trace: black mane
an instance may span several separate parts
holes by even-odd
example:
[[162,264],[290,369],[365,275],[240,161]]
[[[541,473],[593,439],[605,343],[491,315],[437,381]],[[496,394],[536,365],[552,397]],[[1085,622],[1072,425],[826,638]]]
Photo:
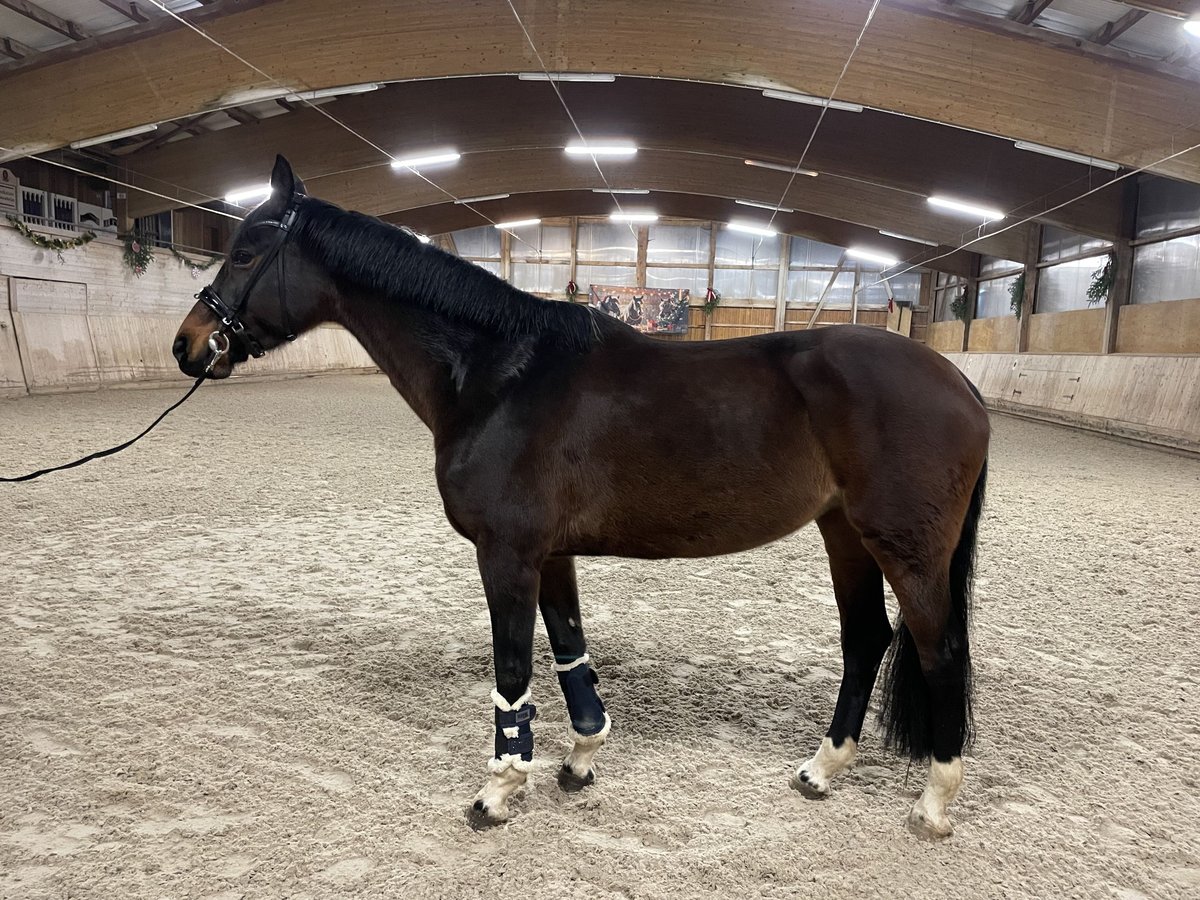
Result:
[[599,337],[591,309],[575,303],[543,300],[516,288],[481,267],[421,241],[412,232],[361,213],[346,211],[326,202],[309,198],[302,203],[296,236],[302,250],[344,285],[378,293],[403,303],[410,303],[512,341],[544,334],[560,346],[579,351],[590,349]]

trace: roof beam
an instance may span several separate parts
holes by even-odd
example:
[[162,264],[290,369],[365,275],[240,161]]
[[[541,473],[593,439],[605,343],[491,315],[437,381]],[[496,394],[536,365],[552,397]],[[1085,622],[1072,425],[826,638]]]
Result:
[[101,3],[137,23],[146,23],[150,21],[149,17],[140,9],[136,2],[128,2],[128,0],[97,0]]
[[1013,19],[1018,23],[1024,25],[1032,24],[1055,0],[1027,0],[1025,6]]
[[16,60],[27,58],[36,54],[38,51],[10,37],[0,37],[0,53]]
[[240,107],[230,107],[223,110],[225,114],[237,122],[242,125],[253,124],[257,124],[260,120],[252,113]]
[[1187,18],[1200,14],[1200,0],[1121,0],[1124,5],[1177,18]]
[[0,0],[0,5],[28,18],[75,41],[80,41],[93,37],[92,33],[73,22],[62,18],[46,10],[27,0]]
[[1106,45],[1121,35],[1148,15],[1149,11],[1134,9],[1130,9],[1121,18],[1115,21],[1106,22],[1103,27],[1090,37],[1090,41],[1099,45]]
[[215,113],[209,112],[193,116],[178,123],[161,134],[157,135],[148,142],[134,148],[129,152],[139,152],[153,150],[162,146],[178,134],[186,132],[196,135],[204,133],[204,129],[198,128],[200,122]]

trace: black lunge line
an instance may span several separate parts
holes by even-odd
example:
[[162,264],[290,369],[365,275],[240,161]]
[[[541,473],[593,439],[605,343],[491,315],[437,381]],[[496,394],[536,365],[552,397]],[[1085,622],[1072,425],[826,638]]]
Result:
[[[212,356],[205,370],[196,380],[183,397],[165,410],[148,427],[135,437],[119,445],[90,454],[80,459],[61,465],[39,470],[17,477],[0,477],[0,483],[15,483],[33,480],[50,473],[74,468],[94,460],[115,454],[131,446],[151,431],[173,411],[189,399],[192,395],[208,377],[216,363],[229,349],[229,338],[222,332],[213,332],[209,339],[209,346],[212,351]],[[218,336],[224,338],[225,342],[224,348],[219,348],[217,340]]]

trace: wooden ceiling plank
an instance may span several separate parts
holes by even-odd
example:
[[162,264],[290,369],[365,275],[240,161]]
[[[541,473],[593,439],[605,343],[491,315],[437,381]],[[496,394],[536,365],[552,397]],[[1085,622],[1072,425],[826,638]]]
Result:
[[29,0],[0,0],[0,5],[26,17],[44,27],[48,28],[76,41],[80,41],[93,37],[92,33],[73,22],[62,18],[42,8]]
[[1106,45],[1110,43],[1148,15],[1149,11],[1134,9],[1130,9],[1121,18],[1115,21],[1106,22],[1103,27],[1090,37],[1091,42],[1100,45]]
[[138,23],[147,23],[151,19],[141,9],[136,2],[129,2],[129,0],[97,0],[101,3],[111,9],[121,14],[132,21]]
[[[910,0],[889,0],[881,5],[839,93],[841,99],[1137,166],[1154,164],[1159,172],[1200,182],[1200,153],[1159,162],[1170,150],[1200,140],[1200,91],[1184,67],[1136,63],[1127,53],[1047,34],[1045,29],[1020,29],[1011,21],[989,17],[963,18],[958,8]],[[277,79],[314,89],[341,84],[515,72],[528,68],[524,39],[504,4],[429,4],[412,0],[363,0],[332,7],[322,0],[289,0],[267,15],[258,7],[216,18],[204,26],[216,40],[235,43],[242,54]],[[622,33],[622,41],[611,41],[612,21],[636,21],[645,8],[634,0],[572,0],[568,14],[539,16],[539,41],[555,50],[550,64],[566,67],[572,59],[588,59],[587,69],[698,81],[721,81],[817,92],[829,88],[860,28],[868,0],[808,0],[800,20],[793,6],[769,0],[693,0],[687,16],[665,23],[673,42],[705,51],[661,54],[663,34]],[[97,132],[183,117],[216,106],[236,92],[265,85],[262,77],[238,66],[195,35],[177,26],[104,51],[86,67],[57,64],[0,73],[7,105],[0,129],[0,156],[39,152]],[[531,13],[559,8],[552,0],[526,0]],[[397,54],[397,41],[419,47],[420,52]],[[153,27],[153,23],[120,30],[117,34]],[[752,42],[747,40],[747,22],[755,22]],[[307,48],[303,55],[291,52],[299,41]],[[170,90],[148,91],[150,85],[170,85]]]

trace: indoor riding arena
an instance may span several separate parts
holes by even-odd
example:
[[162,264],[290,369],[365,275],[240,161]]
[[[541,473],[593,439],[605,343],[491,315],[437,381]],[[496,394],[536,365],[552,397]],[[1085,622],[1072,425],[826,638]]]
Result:
[[604,0],[0,0],[0,899],[197,900],[368,898],[821,898],[1177,900],[1200,894],[1200,0],[697,0],[684,4]]

